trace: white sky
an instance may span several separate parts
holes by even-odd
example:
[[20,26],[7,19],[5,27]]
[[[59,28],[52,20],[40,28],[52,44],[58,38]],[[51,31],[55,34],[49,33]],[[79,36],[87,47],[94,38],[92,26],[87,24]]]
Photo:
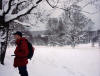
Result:
[[[93,19],[91,20],[95,23],[95,27],[92,28],[96,29],[100,29],[100,8],[96,9],[97,8],[93,5],[90,5],[86,6],[84,9],[83,7],[83,11],[86,11],[82,13],[88,17],[88,18]],[[47,10],[48,11],[53,11],[51,13],[51,17],[59,17],[61,14],[63,10],[57,9],[52,9],[45,1],[41,3],[40,2],[40,7]],[[38,23],[38,28],[37,27],[33,29],[35,30],[45,30],[46,26],[44,23],[44,25],[40,23],[39,25]],[[78,5],[82,7],[90,1],[92,0],[83,0],[83,1],[78,4]],[[72,2],[76,0],[60,0],[60,4],[58,6],[60,7],[63,1],[69,1],[67,2],[72,1]],[[95,4],[100,5],[100,0],[97,1],[99,2],[95,3]],[[88,14],[90,13],[94,13],[96,14]],[[89,13],[85,13],[85,12],[89,12]],[[70,5],[69,3],[68,5]],[[96,12],[97,13],[95,13],[95,12]],[[39,26],[40,26],[40,27],[39,28]],[[42,26],[42,27],[41,28],[41,26]],[[36,29],[36,28],[37,28],[37,29]]]
[[[89,5],[87,6],[82,10],[90,13],[96,13],[94,14],[83,13],[85,12],[82,13],[84,14],[91,19],[92,19],[92,20],[95,24],[94,30],[95,29],[100,29],[100,8],[97,9],[94,5]],[[84,1],[79,4],[79,5],[83,7],[87,2],[88,1],[90,0],[84,0]],[[99,2],[95,3],[99,5],[98,8],[100,5],[100,0],[97,1]]]

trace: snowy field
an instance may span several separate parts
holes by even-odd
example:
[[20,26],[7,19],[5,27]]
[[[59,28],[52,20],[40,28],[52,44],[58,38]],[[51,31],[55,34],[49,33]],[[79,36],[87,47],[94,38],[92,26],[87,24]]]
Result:
[[[31,61],[29,60],[28,68],[29,74],[29,76],[100,76],[100,48],[97,47],[99,46],[93,47],[92,48],[90,44],[86,44],[88,45],[80,45],[78,46],[74,49],[69,46],[63,47],[53,47],[39,46],[35,46],[36,49],[35,52],[33,59]],[[5,61],[5,66],[0,65],[0,76],[19,76],[18,71],[17,69],[13,67],[13,59],[15,58],[10,56],[12,55],[15,48],[16,47],[8,47]]]

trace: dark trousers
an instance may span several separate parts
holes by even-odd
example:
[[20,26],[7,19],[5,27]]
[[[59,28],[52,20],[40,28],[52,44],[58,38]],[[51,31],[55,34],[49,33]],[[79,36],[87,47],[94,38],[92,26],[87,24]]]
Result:
[[18,67],[19,72],[20,76],[28,76],[27,67],[28,66],[20,66],[22,67]]

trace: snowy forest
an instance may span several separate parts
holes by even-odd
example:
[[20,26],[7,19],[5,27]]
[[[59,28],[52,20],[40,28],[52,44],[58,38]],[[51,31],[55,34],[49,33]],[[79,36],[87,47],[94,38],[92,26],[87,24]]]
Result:
[[[59,46],[61,47],[70,46],[73,48],[78,47],[76,46],[84,44],[86,45],[90,43],[92,48],[93,47],[94,47],[97,43],[100,48],[100,0],[0,0],[0,63],[4,65],[4,62],[7,50],[7,47],[15,46],[15,41],[13,35],[13,33],[17,31],[21,31],[26,38],[35,46],[49,46],[54,47]],[[86,76],[84,75],[79,75],[82,76]],[[63,74],[62,76],[64,76]]]

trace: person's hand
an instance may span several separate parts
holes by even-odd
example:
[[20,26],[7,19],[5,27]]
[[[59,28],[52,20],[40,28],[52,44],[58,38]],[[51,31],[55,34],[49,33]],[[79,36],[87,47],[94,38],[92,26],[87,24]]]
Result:
[[13,67],[16,68],[17,68],[17,66],[13,64]]

